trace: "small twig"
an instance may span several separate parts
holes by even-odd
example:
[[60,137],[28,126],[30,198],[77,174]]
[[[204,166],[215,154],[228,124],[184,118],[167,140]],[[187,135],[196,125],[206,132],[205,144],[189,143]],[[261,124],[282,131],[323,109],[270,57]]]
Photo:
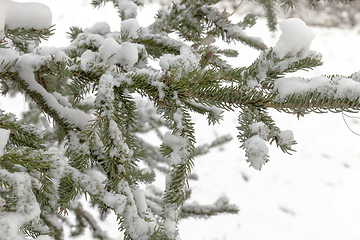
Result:
[[341,113],[344,115],[349,118],[360,119],[360,117],[352,116],[350,116],[344,113]]
[[226,17],[229,17],[233,15],[244,1],[245,0],[241,0],[241,2],[239,3],[237,7],[235,7],[234,11],[228,16]]
[[346,116],[350,118],[355,118],[359,119],[359,117],[355,117],[349,116],[343,113],[342,112],[342,116],[345,123],[347,127],[350,131],[356,135],[360,136],[360,134],[357,133],[352,130],[349,126],[347,122],[348,121],[346,121],[344,116]]
[[223,18],[227,19],[229,17],[233,15],[244,1],[245,0],[241,0],[241,2],[237,5],[239,6],[236,6],[234,10],[231,14],[227,14],[226,9],[222,12],[221,16],[216,20],[213,22],[216,22]]

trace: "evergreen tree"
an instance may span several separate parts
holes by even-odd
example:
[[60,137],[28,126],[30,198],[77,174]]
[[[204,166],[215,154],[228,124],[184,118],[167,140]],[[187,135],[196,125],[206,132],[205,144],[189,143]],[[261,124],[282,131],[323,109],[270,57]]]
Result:
[[[286,78],[285,74],[301,70],[309,70],[321,65],[321,55],[309,50],[314,33],[299,19],[289,19],[280,23],[281,36],[276,47],[268,47],[258,38],[249,36],[243,31],[256,23],[255,15],[249,13],[240,23],[233,23],[227,18],[232,15],[213,6],[220,0],[186,0],[174,2],[169,8],[159,10],[153,23],[147,27],[140,27],[136,19],[138,7],[143,3],[137,0],[92,0],[95,8],[111,2],[117,8],[121,19],[121,32],[111,32],[107,23],[98,23],[88,29],[73,26],[68,33],[71,39],[70,46],[62,48],[43,48],[39,43],[52,35],[51,14],[46,6],[34,3],[16,3],[9,0],[0,2],[1,16],[0,74],[3,94],[24,93],[30,107],[21,121],[11,114],[1,111],[0,164],[0,239],[64,239],[63,229],[67,223],[66,213],[75,213],[77,225],[72,227],[73,236],[82,235],[87,225],[92,230],[94,239],[109,239],[108,234],[99,228],[97,221],[80,203],[79,196],[85,196],[98,209],[104,218],[109,211],[114,211],[126,239],[179,239],[177,226],[178,220],[190,217],[207,217],[222,213],[238,213],[238,208],[223,197],[210,206],[187,202],[191,193],[188,183],[196,156],[207,154],[210,149],[230,141],[229,136],[221,136],[214,142],[196,146],[195,129],[190,112],[206,115],[209,124],[221,124],[222,111],[239,111],[238,138],[250,165],[259,170],[268,160],[268,151],[265,142],[274,143],[286,153],[290,153],[295,142],[291,130],[281,131],[268,112],[269,107],[299,117],[311,112],[327,112],[358,111],[360,107],[360,72],[349,76],[321,76],[310,79]],[[239,42],[259,50],[259,57],[248,67],[233,68],[223,57],[241,57],[235,50],[218,48],[212,44],[217,38],[229,42]],[[274,10],[277,3],[286,9],[296,8],[297,1],[256,0],[265,10],[269,29],[274,32],[278,27]],[[151,186],[157,171],[166,175],[166,189],[162,191]],[[142,133],[154,132],[162,142],[158,147],[144,140]],[[149,59],[158,59],[160,68],[156,69],[149,66]],[[330,2],[351,3],[351,0],[339,0]],[[170,32],[177,34],[177,38],[169,37]],[[319,1],[309,0],[314,7]],[[167,129],[164,135],[159,128]],[[143,190],[143,183],[150,186]]]

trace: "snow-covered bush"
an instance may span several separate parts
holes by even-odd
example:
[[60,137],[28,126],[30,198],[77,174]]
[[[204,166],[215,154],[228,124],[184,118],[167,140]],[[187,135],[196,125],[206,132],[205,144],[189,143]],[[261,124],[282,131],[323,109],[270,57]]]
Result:
[[[228,18],[231,14],[216,8],[217,0],[191,0],[174,2],[171,7],[159,11],[153,23],[148,26],[139,26],[136,17],[141,0],[92,0],[96,8],[111,1],[118,10],[122,23],[118,32],[111,32],[107,23],[100,22],[87,29],[72,27],[69,33],[71,40],[70,46],[59,48],[42,47],[39,42],[47,39],[53,32],[50,9],[39,3],[17,3],[10,0],[0,0],[0,76],[4,94],[20,92],[27,96],[31,109],[20,122],[14,115],[0,112],[0,227],[1,239],[64,239],[63,229],[66,224],[65,215],[69,212],[75,213],[78,224],[72,228],[73,235],[81,235],[87,224],[91,227],[95,239],[109,239],[106,232],[102,231],[91,214],[82,208],[78,197],[85,196],[104,215],[112,210],[118,218],[119,228],[127,239],[180,239],[176,225],[182,217],[207,217],[221,213],[238,213],[238,208],[222,196],[212,206],[186,202],[190,194],[188,183],[195,157],[208,152],[210,148],[223,144],[230,140],[228,136],[222,136],[212,143],[196,146],[195,130],[190,112],[206,115],[209,124],[221,124],[223,111],[239,111],[238,138],[250,165],[259,171],[269,159],[268,143],[274,143],[285,152],[293,151],[294,137],[290,130],[280,130],[266,110],[272,108],[299,116],[312,112],[359,110],[360,83],[358,73],[348,76],[316,77],[309,79],[286,77],[286,73],[310,69],[321,65],[321,55],[310,50],[314,34],[302,20],[294,18],[283,21],[279,24],[282,34],[274,47],[267,47],[260,38],[246,35],[245,30],[255,24],[255,18],[251,13],[238,23],[232,23]],[[226,63],[226,57],[239,57],[235,50],[218,48],[212,44],[217,39],[239,42],[259,50],[259,58],[247,67],[236,68]],[[270,30],[275,30],[277,23],[274,10],[275,1],[258,0],[265,9]],[[142,186],[152,184],[156,173],[166,174],[165,190]],[[154,132],[162,142],[159,147],[143,139],[143,133]],[[293,7],[293,1],[278,1],[285,8]],[[157,69],[148,64],[149,59],[160,60]],[[39,120],[43,114],[54,126]]]

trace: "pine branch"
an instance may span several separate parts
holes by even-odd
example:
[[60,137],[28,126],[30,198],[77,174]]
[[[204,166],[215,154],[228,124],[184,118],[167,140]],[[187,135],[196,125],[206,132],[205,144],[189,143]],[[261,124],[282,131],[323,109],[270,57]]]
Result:
[[230,214],[236,214],[239,212],[239,208],[235,205],[231,204],[229,204],[229,200],[225,197],[220,197],[214,204],[210,205],[201,205],[197,203],[185,203],[180,214],[181,219],[190,218],[188,217],[201,218],[208,218],[215,215],[227,213]]
[[[1,198],[7,203],[3,204],[2,202],[2,208],[6,207],[1,211],[9,213],[12,217],[12,221],[3,221],[6,219],[1,220],[2,229],[9,229],[9,231],[2,232],[2,237],[6,239],[16,239],[18,235],[18,231],[26,224],[30,224],[33,226],[37,223],[37,219],[38,213],[40,209],[35,196],[32,190],[32,180],[28,173],[14,172],[10,172],[5,169],[0,169],[0,185],[3,191],[0,193]],[[35,236],[38,234],[32,231],[32,227],[28,225],[24,230],[27,231]],[[16,231],[11,231],[11,229],[16,229]]]
[[254,14],[251,13],[247,14],[244,18],[244,20],[236,24],[239,26],[243,29],[248,28],[249,28],[253,27],[256,23],[256,16]]
[[42,213],[40,216],[42,221],[50,228],[50,233],[54,238],[56,240],[62,240],[63,238],[63,228],[59,220],[60,217],[56,214],[48,214]]
[[30,147],[34,149],[40,149],[44,148],[42,137],[42,133],[39,130],[28,124],[22,123],[16,120],[13,115],[9,114],[4,114],[4,112],[0,111],[0,128],[11,130],[9,142],[14,146],[18,147],[21,146],[25,146]]
[[230,87],[224,86],[226,87],[215,88],[217,87],[195,87],[188,92],[184,95],[190,98],[199,99],[205,101],[210,104],[222,109],[231,110],[235,107],[241,107],[239,106],[249,105],[256,106],[260,108],[266,107],[268,101],[269,103],[273,96],[265,96],[261,90],[260,91],[247,88],[249,87]]
[[276,27],[277,25],[277,21],[275,11],[275,5],[273,0],[260,0],[259,2],[263,7],[265,11],[266,14],[265,15],[266,17],[269,30],[275,32],[277,28]]
[[208,153],[209,153],[210,149],[221,146],[227,143],[232,140],[232,139],[231,135],[225,135],[218,137],[213,141],[209,144],[205,144],[198,146],[195,148],[194,157],[200,155],[204,155]]
[[100,227],[97,223],[97,222],[89,212],[85,211],[80,203],[78,203],[77,207],[73,209],[75,214],[76,214],[77,226],[76,225],[77,230],[72,232],[72,236],[76,237],[77,236],[83,235],[84,228],[86,227],[85,222],[90,225],[91,230],[92,228],[93,237],[100,240],[110,240],[110,239],[107,235]]
[[298,5],[298,1],[296,0],[280,0],[279,3],[281,7],[288,11],[288,10],[292,9],[296,9]]
[[83,29],[77,26],[72,26],[71,28],[70,26],[70,31],[66,33],[70,36],[68,36],[72,43],[76,38],[77,38],[79,34],[83,33],[84,31]]
[[180,47],[184,45],[185,44],[180,41],[178,41],[168,37],[168,36],[160,34],[155,34],[147,32],[147,29],[142,29],[140,33],[140,38],[135,40],[135,42],[142,44],[146,47],[146,50],[149,55],[155,58],[158,58],[164,54],[164,52],[169,53],[175,54],[179,54]]
[[18,76],[14,77],[14,78],[17,84],[22,90],[25,93],[39,106],[42,111],[51,116],[54,120],[65,132],[69,131],[73,129],[73,124],[69,123],[68,120],[60,116],[59,112],[48,106],[45,99],[39,92],[32,90],[30,90],[29,85],[28,83]]
[[226,42],[230,42],[232,40],[236,40],[241,42],[249,46],[259,50],[264,50],[268,48],[261,39],[248,36],[244,32],[240,27],[234,24],[230,23],[227,18],[226,14],[221,13],[216,9],[212,7],[205,5],[201,7],[201,10],[207,17],[216,27],[217,32]]
[[312,112],[318,113],[322,113],[330,111],[335,113],[340,112],[358,112],[360,109],[360,96],[354,99],[344,98],[340,98],[333,95],[325,95],[325,96],[321,93],[316,91],[303,94],[299,95],[299,94],[290,95],[282,100],[277,102],[269,103],[267,107],[277,109],[277,110],[295,114],[302,115]]
[[151,145],[144,141],[140,139],[138,139],[139,144],[140,143],[143,150],[144,151],[143,156],[143,161],[152,169],[156,169],[163,173],[167,174],[171,171],[170,170],[171,163],[169,159],[163,156],[162,155],[159,148]]
[[[60,183],[57,190],[59,197],[58,203],[60,207],[60,211],[65,212],[69,209],[71,209],[70,204],[79,194],[89,195],[94,203],[98,204],[99,206],[106,207],[113,209],[115,213],[119,214],[123,211],[125,202],[126,201],[125,196],[119,193],[110,193],[100,184],[91,179],[87,174],[82,173],[74,168],[65,163],[63,160],[57,159],[54,163],[55,168],[59,169],[61,173],[57,173]],[[110,200],[113,199],[114,201]]]
[[[286,74],[301,70],[309,70],[321,65],[320,55],[307,51],[309,46],[300,44],[291,49],[268,48],[261,39],[248,36],[243,30],[254,25],[257,19],[250,13],[238,24],[232,23],[229,18],[233,13],[218,10],[215,5],[219,0],[187,0],[173,3],[169,9],[159,11],[154,24],[130,34],[129,23],[138,26],[136,19],[138,6],[142,5],[141,0],[92,0],[93,6],[98,7],[110,2],[116,7],[123,22],[121,33],[110,31],[109,25],[101,23],[87,29],[76,27],[70,28],[71,46],[45,54],[28,47],[48,38],[52,33],[52,28],[40,30],[18,28],[6,31],[4,42],[0,43],[2,50],[0,72],[4,94],[19,90],[27,95],[37,105],[30,116],[37,116],[41,110],[55,125],[55,131],[47,126],[44,138],[35,127],[15,121],[11,116],[0,113],[0,128],[11,130],[9,142],[5,147],[0,163],[0,208],[17,220],[16,230],[3,237],[14,240],[19,229],[34,238],[42,234],[53,235],[58,240],[63,238],[63,228],[58,226],[63,213],[74,211],[78,220],[73,235],[81,235],[86,226],[90,227],[94,238],[107,239],[93,217],[79,205],[74,204],[79,196],[84,195],[105,214],[108,209],[114,211],[118,219],[119,228],[128,240],[178,239],[178,221],[182,218],[195,217],[204,218],[222,213],[236,213],[240,210],[225,198],[221,198],[211,205],[200,205],[196,203],[187,203],[191,193],[188,185],[195,156],[208,153],[209,149],[224,144],[230,140],[229,136],[223,136],[208,144],[200,144],[195,147],[195,128],[189,111],[207,116],[209,124],[218,124],[222,119],[222,112],[240,109],[238,130],[241,147],[245,149],[247,159],[253,167],[260,170],[268,159],[268,151],[265,142],[274,143],[285,153],[290,153],[295,142],[291,131],[281,131],[267,111],[270,107],[300,116],[309,112],[340,111],[359,111],[360,74],[356,73],[347,78],[340,76],[319,77],[308,80],[300,78],[285,78]],[[231,49],[220,49],[212,44],[218,37],[228,42],[240,42],[261,51],[259,57],[250,66],[235,68],[228,64],[223,57],[239,57],[238,52]],[[276,30],[275,2],[287,9],[296,7],[297,1],[277,1],[257,0],[265,10],[270,30]],[[140,188],[141,184],[149,184],[155,180],[155,169],[167,174],[165,192],[151,189],[145,192]],[[44,150],[52,148],[55,139],[66,143],[58,147],[66,151],[65,156],[59,157]],[[143,139],[141,134],[154,132],[163,143],[159,147]],[[157,70],[147,65],[150,57],[159,59],[161,70]],[[150,102],[153,107],[138,100],[137,94]],[[169,33],[176,33],[181,40],[173,39]],[[49,226],[50,230],[37,230],[42,225]],[[140,168],[144,162],[150,168]],[[96,98],[93,102],[87,101],[89,97]],[[319,1],[308,1],[315,6]],[[339,0],[330,2],[352,2]],[[291,84],[301,86],[294,89]]]
[[[166,189],[163,198],[163,222],[164,232],[167,238],[174,239],[177,235],[176,230],[176,226],[178,219],[178,212],[186,199],[186,195],[184,190],[186,185],[188,185],[188,178],[194,163],[192,157],[194,150],[195,141],[193,124],[190,119],[190,116],[187,111],[174,105],[170,103],[170,99],[167,99],[171,105],[163,105],[160,101],[158,107],[159,111],[167,121],[172,122],[173,128],[174,129],[172,133],[169,132],[165,134],[161,148],[163,156],[168,157],[172,162],[172,168],[168,175],[166,183]],[[174,227],[164,227],[169,225]]]
[[19,40],[22,41],[31,41],[35,40],[40,42],[43,40],[48,40],[49,37],[53,35],[55,30],[54,27],[55,25],[52,26],[48,28],[39,30],[31,29],[20,28],[12,29],[7,29],[4,36],[12,41],[18,42]]

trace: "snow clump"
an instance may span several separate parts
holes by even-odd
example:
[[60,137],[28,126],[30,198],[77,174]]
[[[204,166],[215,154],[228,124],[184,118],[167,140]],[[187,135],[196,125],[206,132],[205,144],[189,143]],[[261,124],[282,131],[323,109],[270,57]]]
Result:
[[336,95],[340,98],[344,98],[355,99],[359,97],[360,95],[360,84],[358,81],[354,81],[353,79],[346,78],[342,78],[342,79],[338,81],[338,83]]
[[187,150],[187,148],[189,144],[187,138],[179,135],[174,135],[169,132],[169,131],[164,134],[163,141],[163,143],[168,146],[173,150],[170,156],[170,159],[174,165],[178,164],[190,154]]
[[266,139],[268,138],[269,133],[270,129],[262,122],[258,122],[251,124],[250,127],[252,133],[255,134],[259,135],[261,138]]
[[159,65],[164,71],[168,70],[172,68],[176,68],[178,67],[185,72],[194,70],[198,65],[200,60],[200,57],[194,54],[189,46],[181,46],[180,49],[180,55],[166,54],[163,55],[160,59]]
[[32,28],[38,30],[48,28],[52,25],[52,14],[50,9],[46,5],[38,3],[22,3],[14,2],[10,0],[0,0],[0,39],[3,39],[4,35],[5,24],[8,29],[23,28],[29,29]]
[[138,31],[140,27],[138,21],[135,19],[128,19],[121,22],[121,34],[122,36],[126,36],[130,38],[137,38],[138,36]]
[[137,8],[138,8],[136,4],[132,1],[128,0],[118,0],[118,5],[120,13],[126,18],[124,19],[135,18],[137,15]]
[[282,132],[278,133],[278,136],[280,140],[279,142],[282,146],[283,145],[287,147],[290,147],[294,142],[294,135],[292,131],[290,130],[286,130],[284,131],[280,131]]
[[246,156],[248,157],[247,161],[250,162],[250,166],[251,166],[257,170],[261,170],[262,166],[263,165],[264,165],[267,160],[268,154],[268,149],[263,139],[258,135],[255,135],[248,139],[244,142],[244,146],[246,151]]
[[291,18],[283,21],[279,23],[280,29],[282,33],[279,38],[277,45],[273,48],[278,58],[284,58],[288,54],[294,55],[300,53],[300,58],[305,58],[309,52],[312,41],[315,37],[314,32],[300,19],[295,18]]
[[106,60],[106,64],[120,64],[123,66],[133,67],[133,66],[138,60],[138,50],[137,45],[129,42],[124,42],[120,44],[113,38],[109,36],[103,43],[99,49],[99,52],[101,57],[105,62]]
[[280,99],[283,99],[292,94],[304,94],[309,91],[313,91],[326,92],[326,90],[330,87],[331,81],[330,79],[324,76],[320,76],[312,78],[310,80],[304,79],[300,77],[293,77],[276,79],[275,82],[274,91],[278,91]]
[[85,32],[88,32],[94,34],[104,35],[110,33],[110,27],[108,23],[106,22],[96,22],[92,27],[85,29]]

